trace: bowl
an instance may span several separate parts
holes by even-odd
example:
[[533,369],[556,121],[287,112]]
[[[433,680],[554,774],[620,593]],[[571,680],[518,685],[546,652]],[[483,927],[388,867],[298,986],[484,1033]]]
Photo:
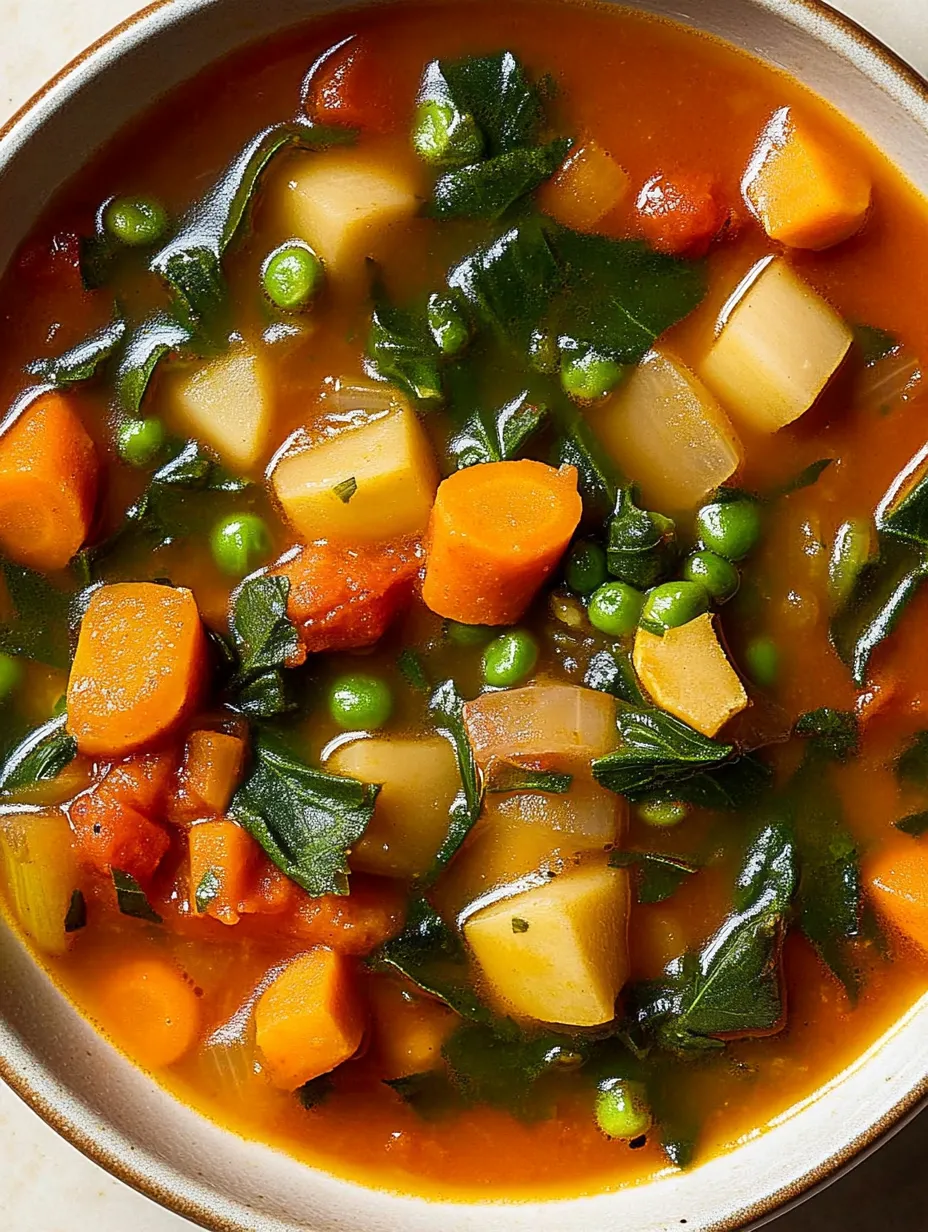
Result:
[[[223,1130],[176,1101],[106,1043],[53,986],[9,929],[0,922],[0,1073],[19,1095],[71,1143],[127,1183],[190,1220],[223,1232],[426,1232],[440,1224],[445,1232],[581,1232],[616,1226],[642,1232],[716,1232],[756,1225],[837,1175],[903,1125],[928,1097],[928,995],[915,1005],[891,1031],[815,1096],[721,1156],[683,1173],[670,1170],[648,1185],[595,1196],[540,1203],[440,1203],[371,1190],[340,1180]],[[161,0],[93,46],[52,81],[0,132],[0,268],[5,264],[52,193],[102,143],[149,102],[227,52],[291,26],[336,3],[307,0]],[[928,83],[858,27],[816,0],[638,0],[637,7],[717,34],[786,70],[847,113],[924,192],[928,194]]]

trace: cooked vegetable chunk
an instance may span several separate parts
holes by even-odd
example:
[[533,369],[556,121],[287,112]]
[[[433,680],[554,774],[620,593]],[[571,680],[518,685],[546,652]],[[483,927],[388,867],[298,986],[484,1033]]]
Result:
[[301,448],[298,437],[277,463],[271,476],[275,492],[292,526],[306,539],[329,538],[353,543],[379,541],[393,537],[421,535],[425,530],[438,483],[437,469],[424,432],[411,408],[399,406],[360,425]]
[[638,485],[644,504],[660,509],[679,510],[695,506],[706,494],[725,483],[739,467],[743,456],[740,442],[726,415],[700,380],[672,356],[654,350],[647,355],[611,400],[588,411],[588,418],[598,438],[626,476]]
[[14,910],[23,929],[42,952],[58,955],[66,952],[68,939],[65,924],[72,896],[79,886],[77,864],[72,850],[70,829],[64,813],[56,812],[11,814],[0,818],[0,870]]
[[357,740],[339,747],[328,760],[327,767],[330,771],[381,785],[372,820],[362,838],[352,850],[350,862],[353,869],[395,877],[409,878],[425,875],[448,832],[450,807],[460,788],[460,780],[451,743],[442,737],[375,737]]
[[293,960],[260,996],[255,1008],[256,1043],[271,1081],[283,1090],[294,1090],[308,1081],[330,1071],[353,1055],[360,1045],[365,1025],[365,1017],[350,960],[330,949],[319,946]]
[[228,925],[237,924],[242,903],[248,893],[253,872],[260,862],[262,853],[254,839],[235,822],[225,819],[198,823],[191,827],[188,838],[190,865],[189,892],[191,902],[199,913],[208,914]]
[[178,779],[178,791],[187,798],[191,807],[205,817],[217,816],[225,812],[242,775],[245,757],[245,741],[239,737],[219,731],[197,730],[188,737],[184,760]]
[[907,837],[890,843],[872,855],[864,869],[865,879],[871,899],[888,924],[924,950],[928,952],[928,847]]
[[626,932],[629,898],[627,874],[622,870],[598,866],[567,873],[515,897],[488,906],[466,921],[464,928],[466,938],[492,990],[514,1014],[547,1022],[590,1027],[613,1020],[616,997],[628,973]]
[[566,764],[588,765],[591,760],[614,750],[618,741],[615,718],[615,701],[610,695],[599,691],[566,684],[541,683],[515,690],[484,694],[464,705],[464,723],[478,764],[485,768],[491,759],[557,758]]
[[76,739],[80,750],[91,755],[116,756],[153,742],[171,731],[194,706],[200,694],[206,655],[206,641],[193,593],[186,589],[148,583],[117,583],[95,590],[83,619],[68,685],[68,730]]
[[426,604],[441,616],[466,624],[507,625],[517,621],[565,550],[582,514],[575,467],[566,466],[556,469],[534,460],[483,463],[456,472],[440,484],[429,524],[429,543],[422,595]]
[[337,278],[346,273],[359,272],[371,246],[390,225],[413,216],[419,207],[415,185],[404,171],[362,150],[348,149],[311,154],[288,165],[282,208],[284,222],[288,232],[306,241],[321,257],[329,273]]
[[712,176],[706,172],[677,170],[670,174],[659,173],[648,180],[642,188],[636,202],[639,226],[646,239],[658,250],[669,254],[697,258],[705,255],[714,239],[721,233],[729,217],[729,212],[720,195],[718,186]]
[[11,560],[38,570],[61,570],[82,546],[90,530],[97,493],[98,463],[93,444],[65,395],[49,392],[27,407],[0,436],[0,549]]
[[387,1080],[424,1073],[442,1064],[442,1045],[459,1021],[457,1015],[436,1001],[423,997],[413,996],[397,983],[388,979],[378,979],[370,986],[375,1047],[380,1071]]
[[170,845],[170,839],[164,827],[149,818],[137,805],[102,786],[96,790],[83,794],[71,805],[70,814],[77,854],[82,865],[104,875],[110,875],[114,869],[128,874],[144,886],[149,882],[166,854]]
[[761,135],[742,182],[742,190],[745,200],[770,238],[792,247],[820,250],[838,243],[856,233],[864,223],[870,206],[872,188],[869,174],[849,150],[836,148],[811,131],[807,123],[788,106],[774,113]]
[[557,174],[542,186],[538,200],[540,208],[563,225],[579,231],[594,231],[602,219],[626,199],[632,188],[628,174],[603,147],[593,139],[588,139],[573,149]]
[[752,270],[723,312],[718,335],[701,366],[701,376],[738,421],[759,432],[774,432],[799,418],[814,404],[846,356],[853,340],[851,330],[828,303],[792,271],[782,258],[764,260]]
[[634,644],[634,665],[643,686],[659,706],[707,736],[712,737],[728,720],[747,706],[748,700],[743,685],[728,660],[716,634],[711,614],[704,613],[689,622],[668,630],[661,636],[639,627]]
[[246,347],[239,347],[196,370],[172,389],[172,414],[185,430],[215,450],[226,464],[234,469],[249,469],[259,461],[266,445],[272,417],[273,401],[272,384],[265,360]]
[[120,962],[101,972],[98,1003],[100,1019],[117,1043],[145,1068],[162,1069],[175,1063],[195,1045],[201,1026],[200,1004],[192,981],[188,981],[177,967],[163,959],[145,957]]

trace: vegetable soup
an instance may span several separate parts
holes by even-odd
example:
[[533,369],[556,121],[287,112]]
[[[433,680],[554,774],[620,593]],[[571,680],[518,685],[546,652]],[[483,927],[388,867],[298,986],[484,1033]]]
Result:
[[234,1130],[371,1185],[434,1196],[537,1196],[600,1191],[698,1163],[764,1127],[852,1064],[928,987],[928,686],[920,623],[928,614],[928,404],[919,359],[928,352],[928,209],[911,187],[849,124],[790,78],[696,32],[620,8],[478,2],[388,6],[327,16],[225,62],[158,103],[61,190],[4,275],[0,455],[0,874],[7,913],[58,984],[115,1044],[185,1101]]

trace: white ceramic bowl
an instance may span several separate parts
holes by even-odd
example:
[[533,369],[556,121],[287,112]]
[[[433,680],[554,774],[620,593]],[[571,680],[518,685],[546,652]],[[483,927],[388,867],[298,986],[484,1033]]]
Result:
[[[97,1162],[159,1202],[212,1229],[234,1232],[485,1232],[590,1232],[614,1228],[637,1232],[720,1232],[755,1224],[834,1176],[912,1116],[928,1092],[928,996],[852,1067],[802,1107],[726,1154],[684,1173],[669,1172],[649,1185],[594,1197],[545,1203],[439,1204],[372,1191],[344,1182],[217,1128],[174,1100],[105,1043],[52,986],[7,928],[0,923],[0,1074],[50,1124]],[[228,51],[288,27],[333,4],[310,0],[162,0],[91,48],[37,95],[0,134],[0,268],[6,262],[53,191],[102,143],[153,99]],[[856,121],[924,192],[928,193],[928,84],[863,31],[816,0],[638,0],[638,7],[684,21],[730,40],[790,72]]]

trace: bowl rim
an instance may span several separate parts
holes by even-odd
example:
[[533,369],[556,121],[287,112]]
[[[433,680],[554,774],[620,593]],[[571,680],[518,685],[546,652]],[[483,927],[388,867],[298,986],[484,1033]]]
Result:
[[[76,1118],[59,1108],[40,1083],[30,1080],[25,1046],[14,1038],[7,1045],[0,1031],[0,1079],[55,1132],[97,1166],[162,1207],[211,1232],[253,1232],[252,1226],[222,1217],[191,1196],[184,1196],[151,1178],[129,1152],[105,1148]],[[211,6],[219,0],[154,0],[104,33],[64,65],[0,127],[0,165],[31,138],[33,131],[84,82],[105,71],[109,64],[185,14]],[[892,85],[894,98],[928,130],[928,79],[859,23],[824,0],[743,0],[747,5],[773,13],[842,56],[872,81],[879,69],[882,86]],[[759,1227],[819,1193],[880,1148],[928,1106],[928,1076],[924,1077],[869,1127],[803,1176],[799,1183],[787,1183],[748,1206],[723,1216],[711,1232],[742,1232]],[[639,8],[637,0],[617,0],[620,7]],[[440,1208],[442,1199],[427,1199]],[[356,0],[359,7],[371,0]]]

